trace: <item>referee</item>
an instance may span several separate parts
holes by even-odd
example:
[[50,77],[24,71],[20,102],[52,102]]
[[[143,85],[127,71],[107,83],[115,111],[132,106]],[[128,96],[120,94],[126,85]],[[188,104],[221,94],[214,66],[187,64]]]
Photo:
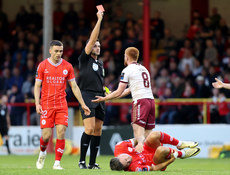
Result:
[[[79,75],[78,84],[82,94],[82,96],[86,104],[91,110],[91,114],[88,116],[86,116],[80,106],[80,108],[84,126],[84,131],[81,138],[80,158],[79,165],[80,169],[100,169],[99,165],[96,162],[96,158],[100,143],[100,141],[105,114],[105,102],[99,103],[92,103],[91,100],[96,98],[94,96],[100,95],[104,96],[103,86],[104,82],[104,70],[102,61],[98,60],[98,56],[100,55],[100,49],[101,45],[98,39],[100,28],[103,17],[103,12],[99,11],[98,10],[97,15],[98,20],[84,49],[78,59],[79,61],[79,71],[80,69]],[[85,158],[90,143],[90,159],[88,167],[86,165]]]
[[2,95],[1,99],[0,112],[0,133],[5,140],[5,146],[6,144],[8,154],[11,154],[11,152],[9,148],[9,144],[8,141],[9,137],[8,134],[8,130],[10,126],[10,119],[7,107],[6,105],[8,101],[8,99],[7,95]]

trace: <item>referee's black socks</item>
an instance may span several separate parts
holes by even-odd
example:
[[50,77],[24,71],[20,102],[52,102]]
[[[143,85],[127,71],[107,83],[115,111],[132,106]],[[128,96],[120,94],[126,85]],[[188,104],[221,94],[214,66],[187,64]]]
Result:
[[94,165],[96,160],[96,158],[99,148],[100,144],[100,140],[101,136],[92,136],[90,147],[90,160],[89,165]]
[[93,136],[89,135],[87,135],[84,131],[81,138],[81,142],[80,155],[80,162],[83,161],[85,161],[86,154],[89,146],[89,143],[91,139]]

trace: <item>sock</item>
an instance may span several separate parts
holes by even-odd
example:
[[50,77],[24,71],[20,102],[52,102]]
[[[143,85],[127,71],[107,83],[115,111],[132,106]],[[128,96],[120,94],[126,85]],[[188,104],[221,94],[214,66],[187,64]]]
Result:
[[80,155],[80,162],[85,161],[86,154],[89,146],[89,143],[91,139],[91,135],[88,135],[84,132],[82,135],[81,140]]
[[41,136],[40,141],[40,149],[43,153],[46,149],[48,144],[48,142],[44,142]]
[[170,144],[176,146],[178,145],[179,142],[180,141],[171,136],[163,132],[160,132],[161,134],[160,142],[164,144]]
[[95,163],[97,154],[99,149],[100,141],[101,136],[92,136],[92,138],[90,146],[90,160],[89,164],[92,165],[96,164]]
[[168,159],[170,159],[172,151],[173,152],[175,151],[171,148],[168,149],[170,150],[167,156],[165,157]]
[[[185,151],[182,151],[176,150],[178,154],[177,158],[178,157],[179,158],[183,157],[185,153],[183,152]],[[168,159],[169,159],[172,152],[173,152],[174,154],[175,150],[171,148],[169,148],[170,150],[169,154],[165,157]]]
[[8,154],[11,154],[11,152],[9,148],[9,144],[8,140],[5,140],[5,146],[6,144]]
[[54,165],[60,165],[60,161],[56,160],[55,161]]
[[62,140],[56,139],[55,155],[55,162],[56,160],[60,161],[64,152],[65,144],[65,139]]

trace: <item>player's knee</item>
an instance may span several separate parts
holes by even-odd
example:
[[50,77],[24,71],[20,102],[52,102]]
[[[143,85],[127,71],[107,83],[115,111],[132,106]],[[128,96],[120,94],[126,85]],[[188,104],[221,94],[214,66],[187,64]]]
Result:
[[46,133],[43,133],[42,138],[44,142],[48,142],[52,134],[53,133],[48,132],[44,132]]
[[167,155],[169,152],[169,148],[161,146],[159,146],[156,151],[155,153],[161,155]]
[[85,127],[85,133],[88,135],[93,135],[94,133],[94,128],[92,127]]
[[101,135],[102,131],[102,128],[95,128],[94,131],[94,135],[98,135],[97,136]]
[[149,140],[150,139],[153,140],[160,139],[161,135],[162,134],[158,131],[154,131],[152,132],[148,135]]
[[65,135],[66,128],[64,127],[61,127],[57,128],[57,138],[60,139],[64,139]]

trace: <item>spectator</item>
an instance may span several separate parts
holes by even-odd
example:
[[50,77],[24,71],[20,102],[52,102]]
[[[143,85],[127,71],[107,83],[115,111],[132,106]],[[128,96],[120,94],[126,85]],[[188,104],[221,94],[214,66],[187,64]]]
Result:
[[[18,126],[22,125],[22,118],[24,110],[24,107],[12,106],[11,105],[10,114],[11,125]],[[9,92],[9,100],[8,98],[9,103],[13,103],[12,104],[16,103],[20,103],[24,102],[24,98],[23,94],[21,94],[19,90],[18,85],[14,84],[13,84]]]
[[164,22],[161,18],[161,14],[160,11],[156,11],[156,13],[155,11],[153,17],[150,22],[151,39],[155,40],[154,49],[158,49],[159,45],[159,41],[164,38],[164,30],[165,26]]
[[229,29],[226,23],[225,19],[221,18],[219,24],[218,28],[221,30],[223,36],[226,37],[227,37]]
[[[199,119],[198,119],[200,114],[199,111],[198,106],[194,105],[182,105],[184,106],[179,106],[179,109],[177,118],[177,122],[180,123],[184,124],[199,123]],[[185,89],[183,95],[184,98],[190,98],[194,97],[194,93],[195,93],[194,89],[191,85],[191,84],[187,82],[185,86]]]
[[212,26],[211,27],[211,22],[210,18],[205,18],[205,22],[203,27],[202,28],[200,35],[200,36],[202,40],[204,46],[206,41],[208,39],[212,39],[212,38],[214,34],[214,30]]
[[213,7],[211,10],[211,14],[210,18],[212,27],[214,27],[218,26],[221,19],[221,16],[218,12],[218,11],[217,7]]
[[20,91],[24,80],[20,73],[20,69],[16,67],[14,67],[13,70],[12,77],[10,79],[8,83],[9,83],[8,86],[10,88],[14,85],[16,85],[18,87],[19,91]]
[[[36,109],[34,106],[32,107],[30,107],[30,125],[39,125],[40,123],[40,116],[41,115],[37,114]],[[24,94],[25,101],[29,103],[33,103],[34,101],[34,86],[33,85],[31,86],[30,87],[29,93],[28,91],[26,94]],[[27,112],[29,111],[25,111],[23,114],[23,119],[22,123],[23,125],[27,125],[28,121],[27,120]]]
[[218,56],[218,52],[214,45],[212,40],[211,39],[207,39],[209,40],[206,40],[206,47],[204,55],[204,59],[208,59],[212,64],[218,65],[218,58],[217,60]]
[[195,77],[202,73],[203,67],[198,59],[194,59],[194,63],[193,74],[194,78]]
[[26,29],[26,27],[28,23],[27,24],[28,20],[28,13],[25,8],[24,6],[20,6],[18,13],[16,15],[16,21],[15,19],[16,26],[18,26],[22,29]]
[[[175,120],[175,119],[177,112],[176,106],[170,106],[172,105],[168,106],[167,105],[162,107],[164,111],[160,116],[159,119],[159,124],[174,124]],[[172,98],[172,92],[170,88],[166,88],[164,92],[164,96],[162,97],[161,101],[164,101],[166,99]]]
[[70,3],[68,6],[68,10],[64,15],[62,25],[64,27],[70,24],[72,24],[75,29],[77,28],[78,15],[76,11],[74,9],[74,3]]
[[65,14],[62,9],[62,4],[60,0],[57,0],[55,5],[56,7],[53,13],[53,22],[54,28],[57,26],[61,26],[61,25],[63,21],[64,16]]
[[209,87],[204,84],[204,77],[200,75],[198,76],[197,76],[196,80],[195,93],[195,97],[198,98],[209,98],[211,94],[210,95],[210,91]]
[[203,26],[204,22],[204,20],[199,11],[198,10],[194,10],[192,14],[192,24],[194,24],[195,20],[198,20],[201,26]]

